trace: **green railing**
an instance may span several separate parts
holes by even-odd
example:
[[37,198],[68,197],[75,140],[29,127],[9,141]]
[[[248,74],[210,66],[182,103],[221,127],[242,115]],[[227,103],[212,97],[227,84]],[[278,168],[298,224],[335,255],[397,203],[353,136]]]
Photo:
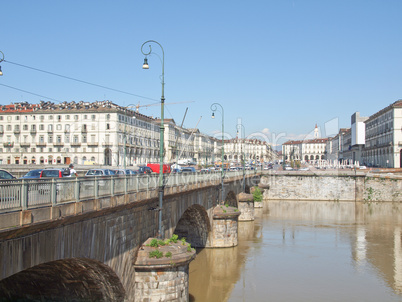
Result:
[[[0,213],[4,213],[8,212],[55,205],[70,202],[75,202],[137,192],[152,191],[158,190],[159,182],[159,174],[147,174],[145,175],[126,175],[99,177],[98,176],[88,177],[79,177],[28,179],[6,180],[0,181]],[[165,188],[201,183],[206,186],[219,184],[221,177],[221,172],[205,172],[201,173],[190,173],[164,174],[164,181]],[[242,179],[243,171],[227,171],[225,174],[225,181],[234,178]],[[246,175],[255,175],[255,171],[246,171]]]

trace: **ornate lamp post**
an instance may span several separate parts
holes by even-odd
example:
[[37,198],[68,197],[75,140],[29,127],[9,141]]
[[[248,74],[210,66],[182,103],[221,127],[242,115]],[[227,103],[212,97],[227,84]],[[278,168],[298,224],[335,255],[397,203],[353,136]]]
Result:
[[[243,175],[243,191],[245,194],[245,155],[243,151],[243,142],[241,142],[241,151],[243,159],[242,158]],[[241,128],[243,128],[244,138],[245,136],[245,127],[241,123],[237,125],[240,129],[240,140],[242,139],[241,136]],[[237,130],[237,133],[239,133],[239,130]]]
[[222,121],[222,139],[221,158],[221,202],[224,202],[224,197],[223,199],[224,193],[224,110],[221,104],[217,103],[213,103],[210,107],[213,112],[212,114],[212,118],[215,118],[214,112],[217,111],[217,107],[218,105],[221,109]]
[[[143,65],[143,69],[149,69],[148,61],[146,57],[152,53],[151,43],[158,44],[162,51],[162,69],[161,82],[162,86],[161,103],[161,114],[160,135],[160,160],[159,183],[159,227],[158,231],[159,233],[158,237],[163,239],[162,228],[162,219],[163,199],[164,187],[163,170],[164,136],[164,103],[165,99],[164,94],[164,52],[163,48],[159,42],[153,40],[149,40],[144,42],[141,47],[141,51],[145,56]],[[149,44],[149,51],[144,53],[143,47],[147,44]]]

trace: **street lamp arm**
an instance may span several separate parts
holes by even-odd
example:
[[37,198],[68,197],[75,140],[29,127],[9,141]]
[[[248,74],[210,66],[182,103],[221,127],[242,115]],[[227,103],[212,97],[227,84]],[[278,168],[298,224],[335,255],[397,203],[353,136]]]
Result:
[[221,109],[222,116],[224,116],[224,110],[221,104],[217,103],[213,103],[210,108],[213,112],[217,111],[217,107],[218,105]]
[[[141,47],[141,51],[145,56],[146,57],[152,53],[152,49],[151,44],[153,43],[157,44],[161,48],[162,54],[162,75],[161,79],[162,83],[162,95],[161,99],[163,103],[165,99],[164,96],[164,83],[165,85],[164,78],[164,50],[162,46],[159,42],[153,40],[149,40],[145,42],[144,42]],[[148,43],[149,48],[149,52],[145,52],[144,50],[144,46],[147,45]]]

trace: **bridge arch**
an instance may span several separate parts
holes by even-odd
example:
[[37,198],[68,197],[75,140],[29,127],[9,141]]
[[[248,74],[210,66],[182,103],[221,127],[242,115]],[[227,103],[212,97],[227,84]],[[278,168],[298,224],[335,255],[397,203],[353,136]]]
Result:
[[191,247],[206,247],[209,235],[211,230],[211,226],[206,209],[202,206],[197,204],[188,208],[183,214],[179,220],[173,233],[178,235],[180,238],[185,237],[187,242],[191,243]]
[[120,280],[113,270],[108,266],[98,261],[85,258],[71,258],[67,259],[53,261],[34,266],[11,276],[0,281],[0,297],[6,298],[9,301],[23,301],[27,300],[44,301],[109,301],[117,302],[124,301],[125,291]]

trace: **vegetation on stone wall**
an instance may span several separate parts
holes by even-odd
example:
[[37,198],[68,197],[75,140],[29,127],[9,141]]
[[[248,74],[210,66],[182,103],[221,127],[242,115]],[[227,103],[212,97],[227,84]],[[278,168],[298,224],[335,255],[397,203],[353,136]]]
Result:
[[[179,241],[178,236],[179,235],[173,234],[174,235],[170,238],[163,240],[159,240],[155,238],[153,238],[148,246],[155,248],[156,249],[150,252],[149,253],[149,257],[152,258],[161,258],[164,256],[168,258],[172,258],[172,253],[169,251],[165,253],[165,255],[159,250],[158,249],[159,247],[168,246]],[[182,245],[187,246],[187,251],[192,253],[193,249],[191,248],[191,244],[186,242],[186,237],[185,239],[184,237],[179,240],[182,242]]]
[[261,202],[263,198],[263,195],[260,189],[256,186],[253,188],[255,188],[253,194],[253,198],[255,202]]

